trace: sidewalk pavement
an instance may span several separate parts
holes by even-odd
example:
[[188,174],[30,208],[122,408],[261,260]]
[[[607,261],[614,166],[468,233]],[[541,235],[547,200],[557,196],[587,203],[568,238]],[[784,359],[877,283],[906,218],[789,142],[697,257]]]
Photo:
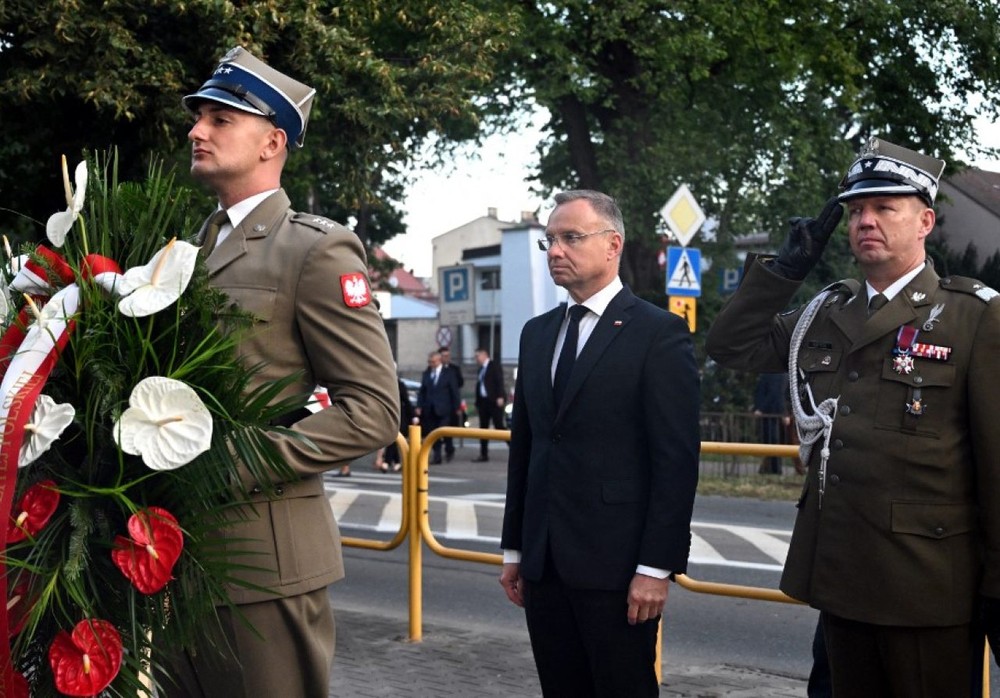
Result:
[[[369,610],[336,609],[337,648],[329,694],[330,698],[413,697],[477,698],[482,696],[537,697],[541,694],[526,633],[497,632],[484,627],[464,627],[423,622],[423,640],[417,644],[407,641],[407,618],[373,615]],[[721,665],[708,666],[664,666],[660,697],[733,698],[785,698],[806,696],[805,680],[763,673],[750,668]]]

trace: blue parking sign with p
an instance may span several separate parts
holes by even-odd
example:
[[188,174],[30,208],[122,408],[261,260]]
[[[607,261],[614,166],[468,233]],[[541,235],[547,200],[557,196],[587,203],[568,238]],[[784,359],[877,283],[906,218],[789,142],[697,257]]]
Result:
[[471,270],[467,267],[448,269],[442,270],[443,278],[443,287],[444,301],[448,303],[453,302],[457,302],[468,301],[470,292],[471,284],[470,274]]

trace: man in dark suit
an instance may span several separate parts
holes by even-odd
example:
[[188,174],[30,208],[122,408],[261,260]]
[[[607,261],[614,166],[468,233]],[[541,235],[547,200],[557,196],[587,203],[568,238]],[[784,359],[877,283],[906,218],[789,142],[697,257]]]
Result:
[[[182,102],[193,118],[191,174],[218,195],[219,207],[197,235],[213,286],[226,293],[232,303],[253,317],[253,327],[240,339],[239,352],[248,365],[260,366],[253,384],[296,376],[279,398],[311,392],[318,386],[326,388],[332,406],[317,412],[291,415],[285,424],[303,439],[272,431],[266,435],[297,477],[287,481],[257,481],[243,465],[242,479],[247,504],[233,513],[234,524],[219,533],[230,550],[244,553],[235,560],[253,569],[234,569],[231,574],[241,582],[227,589],[235,608],[218,608],[224,638],[216,638],[207,628],[196,651],[175,659],[161,696],[327,696],[335,642],[334,620],[326,587],[344,576],[339,533],[324,489],[322,474],[382,447],[396,437],[399,409],[391,352],[381,317],[372,301],[363,246],[354,232],[320,216],[293,212],[279,179],[291,149],[302,145],[314,90],[275,70],[239,47],[225,56],[212,77]],[[180,685],[175,694],[170,678]]]
[[[464,378],[460,367],[452,362],[451,352],[449,346],[440,346],[439,351],[441,358],[442,371],[450,375],[451,379],[455,384],[459,394],[459,404],[443,426],[464,426],[464,421],[461,417],[461,390],[464,385]],[[445,458],[447,462],[451,462],[455,453],[455,449],[453,437],[444,437],[443,441]]]
[[[486,348],[480,347],[475,351],[475,357],[479,367],[477,375],[475,403],[479,417],[479,428],[484,429],[490,428],[490,424],[497,429],[503,428],[503,410],[505,402],[505,388],[502,367],[491,360],[489,352]],[[488,440],[482,439],[480,443],[480,455],[472,460],[475,462],[488,462]]]
[[540,246],[546,251],[551,278],[569,292],[569,302],[528,322],[521,333],[502,537],[504,561],[500,582],[512,603],[523,606],[543,694],[550,696],[657,696],[655,643],[658,621],[666,601],[670,574],[685,572],[690,546],[690,523],[698,474],[699,446],[699,381],[689,329],[682,319],[635,297],[617,276],[625,232],[620,209],[611,197],[591,190],[559,193]]
[[[1000,388],[1000,303],[997,292],[970,278],[938,277],[925,252],[925,239],[936,223],[933,205],[944,161],[873,138],[842,180],[840,193],[816,219],[797,219],[776,258],[750,259],[742,284],[710,327],[705,349],[721,365],[742,370],[777,371],[787,367],[794,413],[809,468],[781,581],[782,591],[820,610],[835,696],[966,696],[978,694],[970,675],[981,681],[983,629],[1000,641],[1000,432],[993,417]],[[842,216],[841,202],[846,205],[848,242],[864,278],[831,284],[804,308],[785,313],[785,308],[819,258]]]
[[[451,372],[444,370],[439,350],[428,355],[428,368],[423,372],[419,389],[416,413],[420,420],[422,434],[425,436],[438,427],[451,426],[451,416],[458,410],[460,398],[457,384]],[[439,439],[433,444],[430,465],[442,463],[441,452],[443,439]]]

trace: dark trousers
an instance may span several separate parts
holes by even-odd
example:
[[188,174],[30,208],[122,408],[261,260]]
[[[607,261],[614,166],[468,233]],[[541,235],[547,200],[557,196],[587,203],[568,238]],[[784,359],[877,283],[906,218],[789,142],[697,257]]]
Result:
[[[435,429],[444,426],[450,426],[447,416],[443,417],[436,414],[431,408],[423,410],[420,418],[422,438],[426,438],[429,433]],[[433,460],[441,461],[441,452],[443,439],[439,439],[432,446]]]
[[[479,417],[479,427],[482,429],[489,429],[491,422],[494,429],[503,429],[503,408],[497,405],[495,401],[478,400],[476,404],[477,410]],[[488,457],[488,440],[482,439],[480,442],[480,454],[482,458]]]
[[654,697],[660,695],[653,662],[658,661],[655,650],[659,617],[633,626],[627,623],[627,591],[582,590],[569,587],[555,573],[549,559],[546,573],[539,582],[525,582],[524,596],[527,625],[543,695],[547,697],[606,698],[627,696],[631,698]]
[[875,696],[890,698],[958,698],[979,695],[978,685],[982,680],[983,636],[970,624],[945,627],[913,627],[881,626],[849,620],[824,612],[821,617],[830,665],[833,694],[837,698],[868,698]]

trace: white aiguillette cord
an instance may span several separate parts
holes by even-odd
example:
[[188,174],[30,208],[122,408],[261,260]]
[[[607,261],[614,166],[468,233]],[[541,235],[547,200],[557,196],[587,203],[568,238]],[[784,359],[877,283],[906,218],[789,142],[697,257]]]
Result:
[[822,508],[822,501],[825,490],[827,462],[830,454],[829,445],[839,397],[828,398],[817,405],[814,399],[811,388],[807,382],[805,386],[812,412],[807,415],[799,389],[798,355],[803,339],[820,308],[832,291],[824,288],[808,305],[795,326],[791,341],[788,367],[789,375],[789,386],[792,410],[800,443],[800,459],[808,466],[809,459],[815,443],[823,438],[819,468],[819,508]]

